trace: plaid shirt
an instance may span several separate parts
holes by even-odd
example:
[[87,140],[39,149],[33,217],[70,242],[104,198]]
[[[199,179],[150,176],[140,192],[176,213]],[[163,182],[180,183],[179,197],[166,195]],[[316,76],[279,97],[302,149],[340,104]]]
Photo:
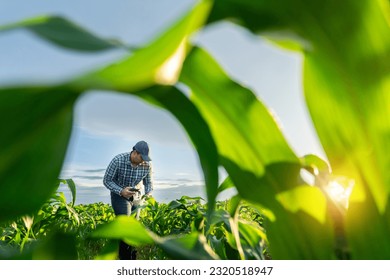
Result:
[[145,190],[145,194],[147,194],[153,190],[152,175],[152,167],[150,162],[144,162],[134,167],[131,165],[130,158],[130,152],[126,152],[118,155],[114,157],[107,168],[103,179],[103,183],[110,191],[115,193],[119,195],[123,188],[128,187],[136,188],[140,189],[140,184],[142,179]]

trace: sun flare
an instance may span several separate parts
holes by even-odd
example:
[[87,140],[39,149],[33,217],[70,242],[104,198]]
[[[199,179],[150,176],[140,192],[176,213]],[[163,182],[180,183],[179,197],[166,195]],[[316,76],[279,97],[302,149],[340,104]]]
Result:
[[341,206],[345,209],[348,209],[349,205],[349,198],[352,192],[354,184],[355,184],[354,180],[345,178],[343,177],[338,177],[335,179],[330,181],[324,188],[325,191],[334,202]]

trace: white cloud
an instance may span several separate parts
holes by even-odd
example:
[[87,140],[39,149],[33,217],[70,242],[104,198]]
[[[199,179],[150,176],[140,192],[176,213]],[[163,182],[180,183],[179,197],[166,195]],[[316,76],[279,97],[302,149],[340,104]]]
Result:
[[189,146],[190,143],[186,134],[180,123],[168,112],[153,106],[133,96],[119,93],[94,91],[85,94],[78,100],[75,112],[75,125],[78,126],[89,133],[98,136],[109,136],[113,138],[117,137],[131,141],[135,139],[144,139],[165,144]]

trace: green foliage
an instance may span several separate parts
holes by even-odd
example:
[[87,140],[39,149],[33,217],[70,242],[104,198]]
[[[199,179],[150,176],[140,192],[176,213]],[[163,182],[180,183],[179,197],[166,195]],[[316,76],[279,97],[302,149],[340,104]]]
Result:
[[115,40],[109,40],[100,38],[94,35],[64,18],[57,16],[42,16],[25,20],[0,27],[0,31],[4,31],[16,29],[25,29],[45,39],[58,46],[79,51],[101,51],[117,47],[124,47],[124,44]]
[[[228,244],[228,239],[232,233],[231,225],[229,221],[230,215],[227,210],[232,202],[229,200],[222,202],[217,202],[216,209],[210,220],[207,215],[207,205],[203,204],[200,198],[181,197],[183,198],[171,202],[168,204],[164,204],[155,202],[149,202],[142,212],[141,218],[141,222],[149,229],[160,236],[179,235],[187,234],[195,231],[203,234],[213,250],[221,259],[228,259],[228,254],[237,259],[239,258],[237,247],[233,248]],[[260,239],[251,246],[249,250],[259,250],[260,254],[255,256],[248,252],[247,259],[254,258],[260,259],[263,258],[263,246],[265,246],[265,234],[261,226],[263,218],[259,211],[247,205],[242,205],[239,210],[239,216],[240,222],[246,221],[264,234],[260,235]],[[245,235],[240,236],[245,243]]]
[[[237,244],[232,239],[232,225],[229,220],[230,215],[226,209],[230,208],[231,201],[217,202],[217,210],[208,222],[207,206],[200,197],[193,198],[184,196],[167,204],[158,202],[151,198],[142,207],[140,214],[140,223],[132,217],[118,216],[115,220],[113,210],[110,205],[99,203],[74,205],[66,201],[63,193],[57,193],[46,202],[36,214],[24,216],[10,223],[4,223],[0,228],[3,233],[0,238],[0,257],[5,258],[42,259],[117,259],[118,246],[113,244],[109,239],[121,239],[137,248],[139,259],[155,260],[185,258],[205,259],[214,258],[232,258],[239,259]],[[259,211],[247,205],[242,205],[239,210],[239,217],[240,237],[246,252],[246,259],[262,259],[266,236],[261,226],[263,219]],[[185,250],[198,246],[200,251],[192,252]],[[71,178],[60,182],[72,182]],[[253,232],[261,233],[253,237]],[[61,254],[58,250],[63,250]]]
[[[114,221],[100,227],[92,233],[93,237],[122,239],[129,244],[138,247],[138,257],[142,259],[237,259],[264,259],[264,253],[266,242],[265,232],[262,227],[263,217],[259,211],[244,203],[236,204],[231,200],[217,203],[216,209],[210,219],[207,214],[207,205],[202,202],[203,198],[197,197],[193,198],[184,196],[180,199],[174,200],[167,204],[158,202],[151,198],[143,207],[138,221],[131,217],[120,216]],[[228,210],[232,208],[231,204],[235,204],[232,218]]]
[[[388,203],[390,186],[389,159],[386,153],[390,148],[390,75],[390,61],[389,2],[384,0],[338,1],[281,0],[271,1],[227,0],[203,0],[155,40],[120,60],[60,84],[28,85],[21,83],[14,87],[0,87],[0,124],[2,131],[0,142],[0,222],[18,221],[3,229],[3,239],[10,247],[14,241],[25,251],[31,240],[47,232],[36,211],[47,206],[45,219],[70,233],[84,223],[91,226],[91,217],[85,217],[58,197],[52,205],[45,204],[55,190],[71,131],[73,106],[79,95],[88,90],[99,89],[133,94],[172,113],[183,126],[196,148],[204,174],[208,204],[190,203],[188,198],[165,205],[150,201],[142,216],[145,226],[132,217],[120,217],[92,232],[92,236],[116,239],[122,238],[131,244],[157,246],[170,258],[205,259],[262,258],[262,243],[267,238],[273,259],[388,259],[390,255],[390,208]],[[277,45],[300,51],[304,60],[304,93],[310,114],[330,164],[313,155],[300,159],[294,154],[267,108],[251,91],[232,80],[206,51],[189,45],[189,38],[196,31],[220,20],[231,20],[253,33],[273,41]],[[32,19],[0,27],[0,33],[18,28],[26,28],[58,46],[86,51],[104,50],[118,45],[96,36],[66,19],[48,16]],[[260,227],[239,218],[242,211],[241,197],[255,209],[262,208],[267,213],[265,221],[266,237]],[[70,250],[63,256],[56,255],[51,240],[65,240],[71,244],[75,241],[53,233],[37,258],[71,258],[75,253]],[[218,192],[233,185],[241,196],[233,198],[227,210],[215,206]],[[229,179],[218,189],[218,169],[221,165],[229,173]],[[344,188],[342,194],[347,203],[341,203],[331,195],[334,186]],[[311,184],[302,174],[302,170],[309,170],[314,180]],[[178,82],[189,88],[186,94],[181,91]],[[144,234],[141,238],[131,230],[132,226]],[[170,219],[173,213],[181,219]],[[15,256],[8,252],[4,258]],[[4,236],[12,235],[12,242]],[[351,188],[350,200],[346,194]]]
[[[114,213],[110,205],[101,203],[97,203],[85,205],[74,205],[67,202],[63,193],[56,193],[53,197],[48,200],[35,214],[23,216],[10,223],[3,223],[0,227],[2,234],[0,239],[3,243],[1,247],[3,252],[1,255],[3,259],[11,249],[22,252],[21,258],[45,259],[45,256],[49,257],[51,253],[45,253],[45,246],[49,248],[55,246],[51,250],[55,251],[55,247],[59,246],[63,245],[69,250],[73,247],[74,253],[70,259],[87,259],[98,254],[108,241],[103,239],[95,240],[90,240],[89,235],[98,225],[106,223],[114,219]],[[63,240],[64,244],[59,239],[57,244],[54,244],[57,237]],[[64,258],[64,256],[59,255],[60,260]],[[18,258],[16,253],[12,256]],[[49,245],[52,241],[53,246]]]

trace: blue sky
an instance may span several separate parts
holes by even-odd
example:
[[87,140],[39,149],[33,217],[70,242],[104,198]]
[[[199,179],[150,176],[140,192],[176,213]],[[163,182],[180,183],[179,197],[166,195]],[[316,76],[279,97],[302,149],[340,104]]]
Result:
[[[155,171],[155,178],[161,182],[168,179],[176,180],[189,179],[195,181],[203,180],[197,156],[179,123],[168,113],[143,102],[135,97],[118,93],[96,92],[87,92],[79,98],[75,108],[75,119],[73,132],[64,169],[72,171],[105,168],[114,155],[130,150],[136,141],[142,139],[149,142]],[[195,42],[208,50],[224,68],[231,77],[254,91],[258,98],[264,102],[276,116],[286,138],[298,156],[313,153],[325,157],[316,137],[303,100],[301,77],[302,58],[300,54],[283,51],[264,40],[231,23],[223,22],[211,26],[194,37]],[[64,16],[102,37],[116,38],[134,45],[143,45],[167,27],[195,2],[191,0],[171,0],[157,1],[149,0],[85,1],[10,0],[0,2],[1,17],[0,25],[43,14],[55,14]],[[11,84],[22,81],[36,82],[59,81],[110,62],[125,55],[120,51],[108,51],[96,54],[80,53],[56,48],[23,30],[0,34],[0,85]]]

